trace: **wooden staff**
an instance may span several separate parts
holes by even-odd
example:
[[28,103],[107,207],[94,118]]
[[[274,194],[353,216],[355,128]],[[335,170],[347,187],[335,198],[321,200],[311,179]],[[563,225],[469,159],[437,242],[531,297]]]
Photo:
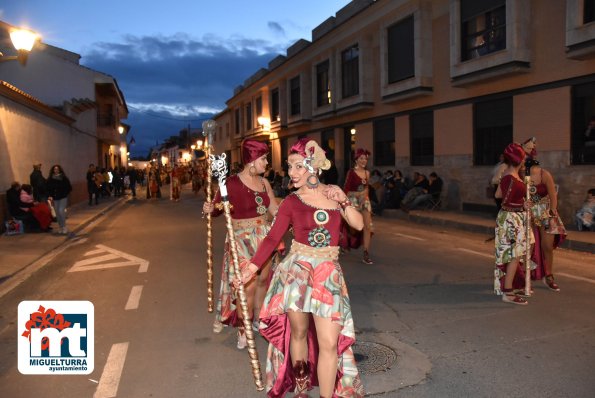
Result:
[[[526,243],[525,262],[525,296],[531,296],[531,269],[530,265],[531,257],[531,245],[530,241],[532,224],[531,226],[531,209],[532,208],[528,207],[525,213],[526,213],[525,225],[526,229],[525,234]],[[526,186],[526,202],[530,202],[530,193],[531,179],[530,175],[524,177],[524,181]]]
[[[207,280],[207,294],[208,312],[211,313],[214,311],[213,274],[213,259],[212,218],[211,213],[207,213],[207,218]],[[211,204],[212,198],[212,175],[211,154],[213,150],[212,143],[213,134],[216,128],[216,122],[210,119],[203,122],[203,135],[207,140],[204,146],[207,160],[207,178],[206,201]]]
[[[226,183],[227,165],[225,161],[226,156],[223,152],[220,156],[210,155],[211,164],[213,169],[213,175],[218,178],[221,197],[226,221],[227,233],[231,254],[232,260],[229,265],[231,271],[237,279],[241,281],[241,274],[239,266],[237,249],[230,211],[230,204],[227,195]],[[264,390],[264,386],[260,370],[260,365],[250,318],[249,319],[248,306],[244,286],[240,282],[237,292],[240,303],[240,308],[242,313],[244,329],[246,336],[249,356],[255,384],[258,391]]]

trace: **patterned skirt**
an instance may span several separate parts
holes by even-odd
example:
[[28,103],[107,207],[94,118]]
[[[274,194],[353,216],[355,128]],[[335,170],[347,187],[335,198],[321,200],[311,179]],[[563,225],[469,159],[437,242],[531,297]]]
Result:
[[[269,342],[266,370],[267,397],[284,397],[287,392],[295,389],[295,381],[289,356],[291,329],[287,312],[303,312],[329,319],[333,322],[341,326],[338,343],[338,364],[336,384],[333,397],[364,397],[363,386],[357,369],[352,347],[355,341],[355,334],[349,298],[342,270],[337,260],[339,247],[331,247],[316,249],[293,241],[290,253],[276,266],[260,315],[260,332]],[[308,337],[308,357],[313,385],[318,385],[316,374],[318,351],[318,347],[314,322],[311,317],[309,324]]]
[[551,208],[549,196],[541,198],[537,197],[536,203],[531,207],[532,219],[534,227],[535,243],[531,259],[536,264],[535,269],[532,273],[531,278],[537,280],[542,279],[545,275],[545,263],[543,250],[541,248],[541,242],[540,231],[543,226],[546,234],[554,235],[554,248],[556,248],[565,240],[567,233],[563,223],[559,215],[553,216],[550,215],[550,208]]
[[[231,282],[234,276],[229,266],[232,261],[232,256],[230,247],[229,236],[226,236],[222,266],[220,291],[216,307],[216,320],[221,321],[222,323],[234,326],[241,326],[241,319],[237,316],[236,307],[236,292],[232,287]],[[265,237],[270,229],[270,224],[264,220],[264,218],[259,217],[254,219],[244,220],[234,220],[234,226],[236,246],[238,255],[238,265],[247,264],[256,252],[258,246]]]
[[[497,217],[497,225],[495,229],[495,263],[496,265],[494,273],[494,290],[496,294],[501,295],[503,286],[503,280],[506,270],[506,264],[516,259],[524,260],[527,248],[526,223],[526,212],[516,212],[500,210]],[[534,244],[534,236],[531,229],[529,232],[529,240],[528,244]]]

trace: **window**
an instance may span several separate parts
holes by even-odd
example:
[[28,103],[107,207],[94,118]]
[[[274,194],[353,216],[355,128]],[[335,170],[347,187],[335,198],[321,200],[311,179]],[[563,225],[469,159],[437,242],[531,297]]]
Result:
[[331,102],[331,91],[329,75],[329,67],[330,63],[328,59],[316,66],[316,87],[317,103],[316,101],[318,107],[330,104]]
[[290,111],[291,115],[297,115],[301,113],[301,106],[300,81],[300,77],[298,76],[290,80]]
[[240,110],[238,107],[235,111],[235,134],[238,135],[240,134],[240,128],[241,124],[240,119]]
[[227,123],[225,124],[226,132],[226,137],[228,138],[230,135],[230,127],[229,123]]
[[579,85],[572,86],[572,131],[571,136],[572,154],[571,158],[574,165],[587,164],[595,164],[595,82]]
[[331,162],[335,163],[335,148],[334,129],[326,130],[321,132],[321,148],[326,152],[326,156]]
[[273,89],[271,92],[271,107],[270,111],[271,117],[271,122],[280,121],[280,108],[279,99],[280,101],[279,94],[279,89]]
[[474,127],[474,165],[493,165],[497,163],[500,155],[508,144],[513,142],[513,102],[512,97],[497,100],[474,103],[473,117]]
[[341,58],[342,62],[341,64],[342,70],[342,98],[345,98],[359,94],[359,49],[357,45],[355,45],[350,48],[342,52]]
[[434,161],[434,142],[433,119],[433,112],[430,111],[418,113],[410,115],[411,153],[411,165],[417,166],[428,165],[433,165]]
[[252,128],[252,104],[250,103],[249,102],[246,106],[246,131],[251,130]]
[[258,116],[262,116],[262,97],[258,97],[256,100],[256,115]]
[[343,174],[346,175],[347,171],[350,169],[353,162],[352,156],[354,155],[356,140],[356,131],[355,126],[349,126],[343,128],[343,142],[344,146],[343,149],[344,167]]
[[587,24],[595,21],[595,0],[584,0],[584,4],[583,23]]
[[394,118],[383,119],[374,121],[373,126],[374,147],[373,148],[375,166],[395,166],[395,123]]
[[473,59],[506,48],[506,0],[461,0],[461,26],[462,30],[461,37],[461,53],[462,61]]
[[388,69],[388,83],[390,84],[415,76],[414,34],[414,18],[411,16],[391,26],[387,30]]

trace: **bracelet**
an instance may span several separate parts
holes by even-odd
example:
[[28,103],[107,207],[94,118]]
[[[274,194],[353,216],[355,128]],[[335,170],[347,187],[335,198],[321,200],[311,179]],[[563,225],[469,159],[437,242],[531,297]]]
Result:
[[342,209],[344,210],[348,207],[353,206],[351,202],[347,197],[344,201],[340,202],[339,203]]

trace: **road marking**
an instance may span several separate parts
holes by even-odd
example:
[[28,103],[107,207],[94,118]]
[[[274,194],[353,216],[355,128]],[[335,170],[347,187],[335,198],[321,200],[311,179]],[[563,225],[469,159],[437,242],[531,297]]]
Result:
[[42,257],[11,275],[9,279],[1,285],[0,294],[0,298],[7,294],[26,280],[34,273],[45,266],[51,261],[68,248],[86,242],[88,238],[82,238],[80,239],[72,239],[54,249]]
[[94,398],[112,398],[116,396],[127,353],[129,342],[119,343],[112,345],[106,363],[99,381],[99,384],[94,395]]
[[143,287],[142,285],[138,285],[132,287],[128,300],[125,307],[125,310],[133,310],[138,308],[142,291]]
[[426,239],[413,236],[399,233],[394,233],[392,234],[398,236],[403,237],[409,239],[423,241],[427,240]]
[[561,273],[557,272],[556,275],[558,275],[573,279],[579,280],[590,283],[595,284],[595,280],[583,277],[573,275],[564,273]]
[[[75,272],[122,267],[127,266],[139,266],[138,272],[141,273],[147,272],[149,264],[149,261],[134,256],[103,245],[96,245],[96,249],[86,252],[84,256],[96,256],[94,257],[78,261],[67,271],[70,272]],[[105,262],[116,259],[126,260],[127,261]],[[95,255],[102,254],[99,256]]]
[[473,254],[488,258],[494,258],[494,255],[492,255],[476,251],[468,249],[462,248],[457,248],[457,250]]

